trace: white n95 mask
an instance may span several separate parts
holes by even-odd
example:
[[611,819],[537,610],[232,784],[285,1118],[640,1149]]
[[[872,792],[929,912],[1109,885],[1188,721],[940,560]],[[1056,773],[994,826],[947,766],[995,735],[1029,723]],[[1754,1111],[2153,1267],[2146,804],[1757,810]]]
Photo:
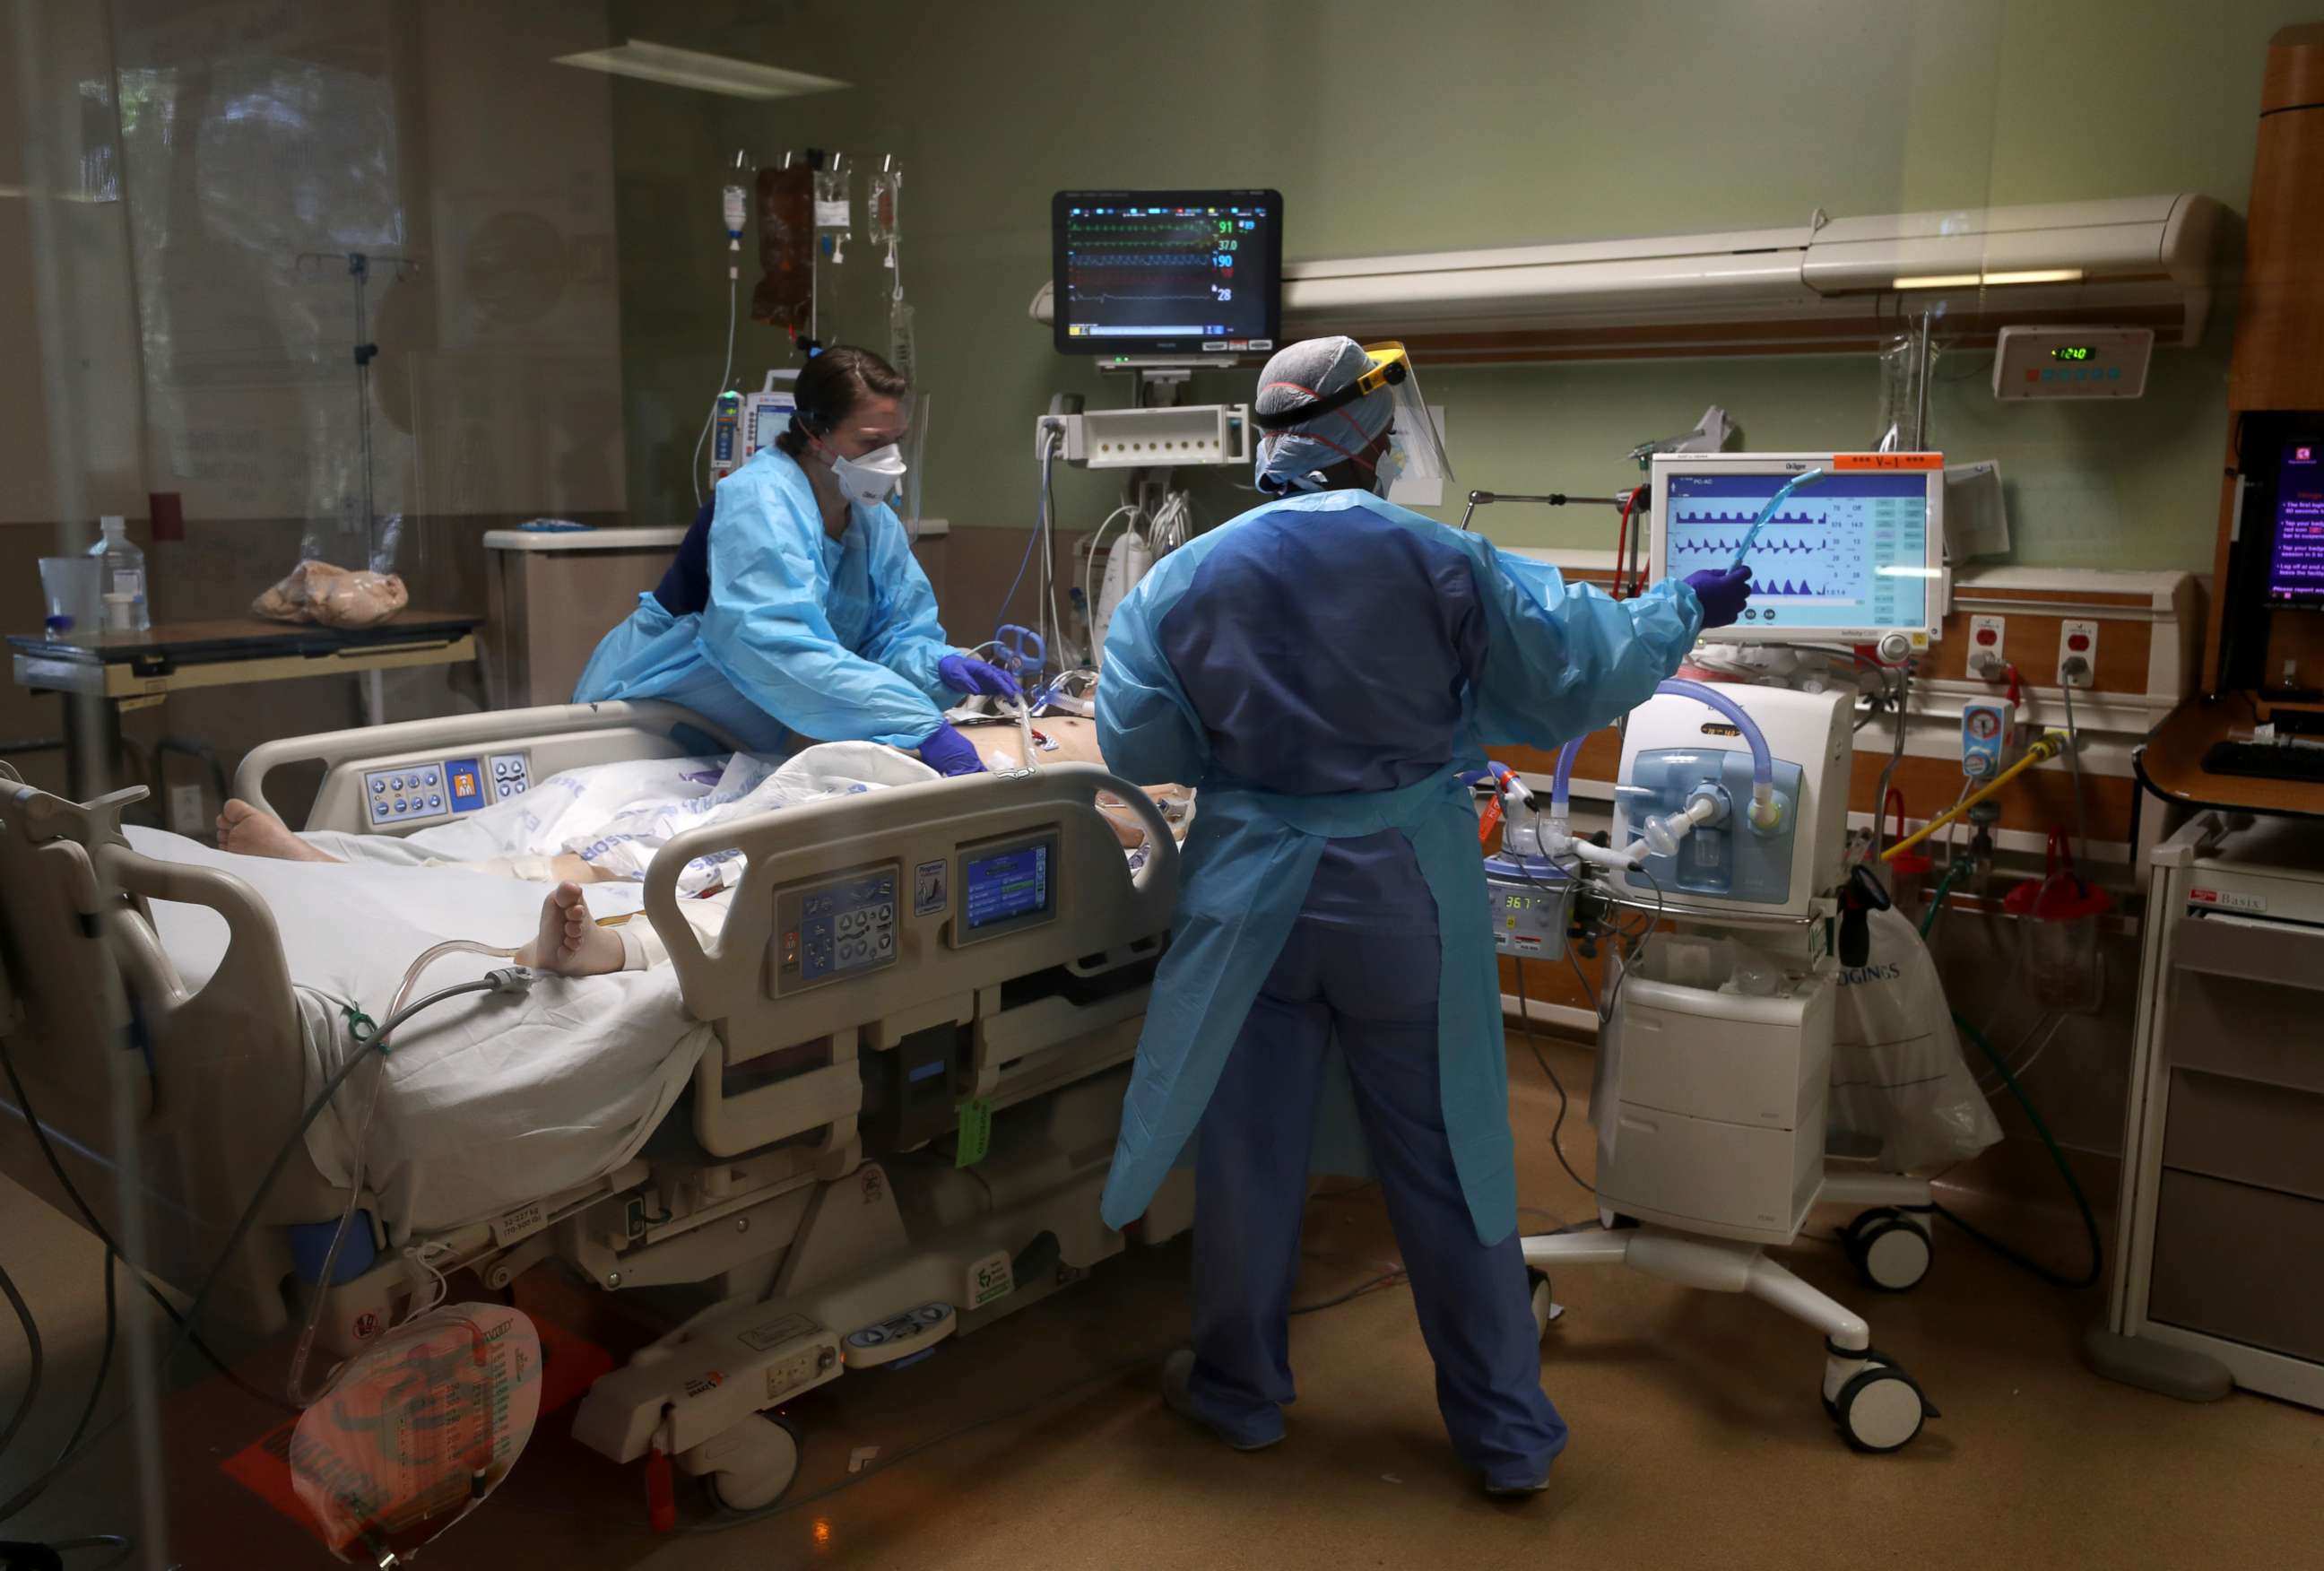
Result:
[[853,500],[867,505],[876,505],[885,501],[899,485],[908,468],[898,444],[890,443],[853,460],[835,453],[833,460],[834,474],[844,493]]

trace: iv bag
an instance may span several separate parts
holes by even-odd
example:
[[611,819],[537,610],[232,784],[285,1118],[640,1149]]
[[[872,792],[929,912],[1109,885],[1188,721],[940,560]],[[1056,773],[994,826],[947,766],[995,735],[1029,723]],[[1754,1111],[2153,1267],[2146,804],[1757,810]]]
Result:
[[505,1479],[530,1438],[539,1414],[542,1363],[538,1332],[524,1313],[498,1304],[472,1303],[438,1308],[395,1328],[340,1368],[325,1394],[301,1415],[291,1438],[289,1456],[295,1492],[311,1513],[327,1548],[340,1559],[376,1565],[388,1554],[407,1557],[475,1509]]
[[899,216],[901,178],[901,170],[889,170],[874,174],[870,182],[867,208],[867,239],[873,246],[890,250],[886,266],[894,266],[892,248],[900,236]]
[[813,307],[814,173],[805,164],[784,168],[761,168],[756,177],[760,262],[762,276],[753,289],[752,316],[798,336],[809,331]]
[[816,227],[820,233],[821,254],[835,265],[844,263],[844,247],[852,236],[853,214],[851,188],[852,173],[838,164],[842,155],[834,154],[834,167],[816,171],[814,178],[815,198],[814,208]]

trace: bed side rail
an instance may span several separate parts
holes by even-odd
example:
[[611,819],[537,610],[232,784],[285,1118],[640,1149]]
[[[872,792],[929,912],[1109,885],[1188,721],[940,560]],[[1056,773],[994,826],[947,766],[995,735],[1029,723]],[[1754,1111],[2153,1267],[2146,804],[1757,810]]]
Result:
[[[13,1064],[75,1184],[120,1238],[143,1240],[139,1265],[187,1291],[206,1275],[277,1143],[295,1124],[304,1097],[304,1041],[277,927],[263,900],[242,880],[209,869],[153,860],[133,850],[118,832],[117,813],[142,788],[81,806],[0,777],[0,951],[23,1008],[1,1022]],[[229,935],[217,971],[197,990],[189,990],[161,946],[149,913],[152,900],[196,903],[217,913]],[[220,1309],[240,1322],[268,1329],[283,1316],[275,1286],[288,1264],[278,1237],[262,1230],[220,1286]],[[301,1164],[272,1193],[269,1216],[308,1221],[337,1208],[319,1178]],[[8,1142],[7,1169],[62,1206],[30,1136]],[[142,1214],[138,1226],[125,1225],[124,1206]]]
[[[130,1045],[129,991],[106,930],[106,915],[123,897],[104,884],[94,852],[109,844],[121,845],[118,811],[147,795],[143,787],[115,792],[82,806],[25,784],[10,770],[0,775],[0,970],[5,970],[13,1005],[0,1020],[0,1031],[9,1037],[12,1060],[35,1095],[44,1089],[90,1114],[106,1111],[114,1090],[110,1059]],[[141,1117],[151,1101],[141,1059],[132,1089]]]
[[[721,1042],[696,1067],[696,1136],[713,1153],[730,1156],[778,1141],[813,1139],[844,1166],[863,1102],[859,1055],[894,1048],[912,1034],[967,1027],[1014,979],[1070,968],[1101,971],[1158,955],[1176,900],[1176,848],[1164,818],[1144,792],[1093,764],[1055,764],[1045,769],[942,781],[843,797],[689,831],[666,842],[646,871],[645,911],[670,955],[689,1012],[717,1025]],[[706,945],[678,907],[678,877],[692,860],[739,855],[746,859],[719,933]],[[1036,909],[974,929],[968,917],[972,867],[1000,866],[1046,880]],[[1146,829],[1145,862],[1133,873],[1099,795],[1125,803]],[[826,897],[854,910],[852,929],[827,915],[821,960],[830,970],[818,977],[814,903]],[[1007,860],[1038,849],[1041,864]]]
[[533,780],[586,763],[733,752],[737,743],[724,728],[678,705],[645,701],[561,705],[412,720],[267,742],[245,755],[235,776],[235,794],[279,817],[281,811],[267,796],[269,776],[292,765],[320,762],[327,772],[304,827],[356,832],[367,827],[362,776],[365,769],[393,767],[408,761],[438,761],[456,753],[526,750],[531,756]]
[[[683,832],[659,848],[646,872],[643,905],[679,975],[687,1006],[698,1019],[724,1020],[770,997],[768,946],[775,938],[777,886],[892,862],[901,868],[897,957],[893,964],[798,993],[797,1001],[855,999],[857,1008],[819,1006],[815,1012],[853,1024],[883,1012],[861,1009],[863,989],[876,987],[888,996],[966,990],[1167,930],[1176,900],[1176,849],[1165,818],[1144,791],[1095,765],[1068,762],[1037,771],[982,774],[839,797]],[[984,939],[966,931],[963,851],[1051,829],[1059,836],[1053,919]],[[678,880],[691,861],[738,854],[748,862],[718,937],[706,947],[678,909]],[[1148,860],[1134,874],[1096,799],[1101,792],[1128,804],[1148,830]],[[922,868],[945,864],[936,892],[913,887]]]

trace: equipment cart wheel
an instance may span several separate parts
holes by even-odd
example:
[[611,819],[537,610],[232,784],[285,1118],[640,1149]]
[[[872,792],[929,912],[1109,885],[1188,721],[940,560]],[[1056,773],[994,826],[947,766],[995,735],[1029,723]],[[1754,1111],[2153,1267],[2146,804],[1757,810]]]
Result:
[[1554,1301],[1549,1276],[1540,1270],[1528,1268],[1527,1274],[1533,1316],[1536,1325],[1537,1335],[1545,1335],[1548,1326],[1563,1313],[1563,1308]]
[[752,1429],[752,1443],[732,1452],[733,1465],[722,1466],[710,1476],[710,1488],[718,1503],[730,1511],[745,1513],[770,1505],[782,1495],[797,1477],[799,1450],[796,1432],[788,1425],[762,1413],[747,1421]]
[[1885,1355],[1868,1351],[1868,1366],[1847,1381],[1837,1394],[1825,1404],[1851,1449],[1880,1455],[1900,1449],[1917,1437],[1928,1417],[1936,1415],[1915,1380]]
[[1894,1207],[1875,1207],[1858,1215],[1843,1233],[1841,1243],[1866,1285],[1892,1293],[1909,1290],[1925,1278],[1932,1259],[1932,1240],[1928,1224],[1918,1216]]

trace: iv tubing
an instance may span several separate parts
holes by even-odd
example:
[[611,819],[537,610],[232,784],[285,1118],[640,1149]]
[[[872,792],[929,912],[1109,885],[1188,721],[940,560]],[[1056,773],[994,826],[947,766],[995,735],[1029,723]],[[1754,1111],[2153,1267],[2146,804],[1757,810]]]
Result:
[[2065,733],[2053,730],[2046,733],[2028,748],[2027,753],[1983,789],[1960,801],[1955,807],[1930,821],[1914,835],[1893,845],[1881,854],[1881,860],[1887,861],[1921,842],[1936,830],[1961,818],[1967,811],[1997,793],[2006,784],[2021,772],[2057,755],[2070,744]]
[[[338,1261],[364,1189],[369,1132],[386,1071],[383,1060],[374,1077],[355,1131],[353,1159],[349,1165],[347,1199],[329,1243],[315,1285],[314,1301],[303,1323],[286,1376],[286,1392],[291,1401],[304,1408],[318,1400],[328,1385],[311,1392],[305,1387],[305,1372]],[[387,1013],[391,1026],[399,1021],[412,987],[428,966],[442,956],[459,951],[496,958],[513,958],[517,951],[464,939],[451,939],[430,947],[415,959],[400,984]],[[358,1059],[366,1055],[360,1041],[354,1057]],[[382,1027],[374,1040],[384,1039],[386,1029]]]

